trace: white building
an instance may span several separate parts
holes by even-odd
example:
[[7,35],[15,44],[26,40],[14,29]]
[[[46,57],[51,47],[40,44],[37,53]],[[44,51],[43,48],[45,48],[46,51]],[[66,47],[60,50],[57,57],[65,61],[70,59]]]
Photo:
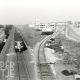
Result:
[[47,24],[45,24],[42,29],[42,32],[53,32],[53,27]]
[[55,28],[56,24],[55,22],[50,22],[52,23],[48,23],[48,26],[53,27],[51,28]]
[[37,25],[36,24],[36,29],[42,30],[45,26],[46,28],[46,25],[42,23],[41,23]]

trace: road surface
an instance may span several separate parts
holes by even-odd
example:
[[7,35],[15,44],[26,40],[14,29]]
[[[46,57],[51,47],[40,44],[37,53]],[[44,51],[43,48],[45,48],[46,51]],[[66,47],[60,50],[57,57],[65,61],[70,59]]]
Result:
[[34,67],[34,63],[32,63],[32,56],[30,52],[30,48],[26,50],[24,50],[24,51],[20,53],[21,52],[16,52],[14,46],[15,46],[14,42],[18,40],[23,40],[25,42],[26,48],[27,46],[27,45],[24,39],[22,37],[18,32],[17,34],[17,30],[16,32],[15,28],[13,28],[7,41],[4,47],[3,48],[3,49],[0,56],[0,80],[35,80]]

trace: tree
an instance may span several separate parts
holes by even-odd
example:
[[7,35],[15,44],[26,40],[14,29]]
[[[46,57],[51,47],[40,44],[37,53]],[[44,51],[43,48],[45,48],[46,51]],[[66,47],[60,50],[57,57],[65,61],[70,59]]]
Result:
[[14,25],[6,25],[5,30],[6,38],[8,38],[10,32],[13,26]]
[[4,28],[5,27],[1,24],[0,23],[0,28]]

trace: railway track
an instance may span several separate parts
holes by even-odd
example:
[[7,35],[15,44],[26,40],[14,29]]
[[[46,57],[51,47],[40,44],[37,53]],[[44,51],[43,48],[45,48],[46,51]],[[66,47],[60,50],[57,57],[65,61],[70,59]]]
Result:
[[55,32],[54,34],[44,39],[39,46],[38,53],[38,63],[37,61],[38,67],[38,75],[40,80],[54,80],[55,78],[51,70],[49,62],[48,64],[44,53],[44,43],[52,37],[57,35],[58,33],[59,32]]
[[[50,69],[49,65],[46,61],[45,55],[43,53],[39,53],[38,56],[38,64],[39,72],[38,76],[40,76],[40,79],[43,80],[53,80],[54,78]],[[40,52],[42,50],[37,51]],[[42,47],[41,45],[40,48]]]

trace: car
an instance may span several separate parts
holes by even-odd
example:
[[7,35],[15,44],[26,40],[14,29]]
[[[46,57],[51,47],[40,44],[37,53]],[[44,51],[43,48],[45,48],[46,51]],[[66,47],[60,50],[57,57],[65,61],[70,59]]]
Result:
[[55,39],[54,38],[50,38],[51,41],[55,41]]
[[77,74],[77,72],[73,70],[65,70],[61,71],[62,74],[66,76],[69,76]]
[[46,47],[48,47],[52,45],[52,43],[56,42],[55,41],[55,39],[54,38],[50,38],[45,44]]
[[49,47],[51,44],[51,40],[49,40],[45,43],[45,47]]
[[22,52],[26,50],[27,50],[27,48],[24,42],[22,41],[15,41],[15,45],[14,43],[15,47],[15,51],[18,52]]

